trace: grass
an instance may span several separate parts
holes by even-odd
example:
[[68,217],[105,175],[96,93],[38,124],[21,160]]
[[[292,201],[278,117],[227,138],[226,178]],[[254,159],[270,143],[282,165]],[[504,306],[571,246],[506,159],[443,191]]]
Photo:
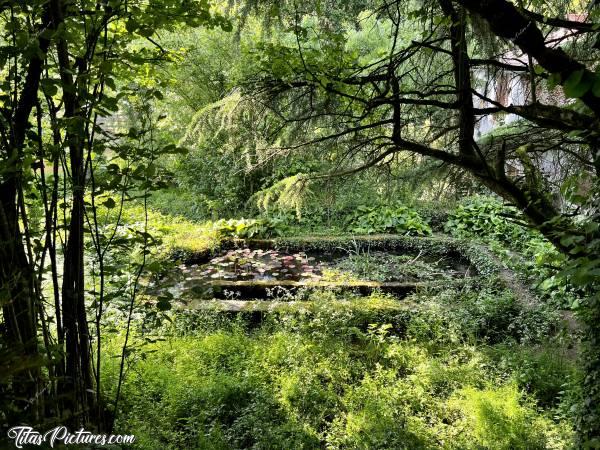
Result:
[[[149,207],[148,212],[148,221],[150,233],[160,238],[162,243],[158,251],[166,257],[176,252],[197,253],[201,253],[216,248],[220,243],[219,237],[217,232],[213,227],[211,222],[195,222],[181,216],[167,215]],[[122,223],[131,224],[138,224],[144,221],[144,210],[143,206],[134,204],[127,204],[122,213]],[[114,210],[111,214],[115,214]]]

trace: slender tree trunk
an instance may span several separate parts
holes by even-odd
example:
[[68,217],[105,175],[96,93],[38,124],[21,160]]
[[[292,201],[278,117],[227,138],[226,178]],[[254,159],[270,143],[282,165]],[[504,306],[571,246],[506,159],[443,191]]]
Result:
[[11,345],[21,348],[26,356],[32,356],[37,355],[36,311],[35,306],[36,302],[33,281],[33,272],[26,255],[24,247],[22,234],[19,228],[18,219],[16,178],[3,183],[0,187],[0,262],[0,290],[3,315],[6,325],[6,337]]
[[[4,135],[8,136],[5,165],[3,172],[3,178],[0,184],[0,302],[5,323],[5,336],[12,350],[22,354],[25,359],[38,358],[37,324],[35,274],[24,247],[24,238],[19,223],[20,215],[18,193],[23,170],[20,162],[22,158],[26,132],[31,112],[37,100],[37,94],[43,66],[43,56],[48,50],[50,43],[48,39],[39,37],[39,54],[35,54],[30,60],[26,72],[23,86],[13,112],[9,118],[10,129],[5,131]],[[37,390],[39,378],[39,370],[31,369],[14,383],[17,388],[17,395],[24,398],[24,410],[31,411],[33,405],[39,397]],[[48,8],[45,8],[38,30],[54,29],[55,24],[51,19]]]
[[[63,90],[64,116],[72,123],[66,130],[66,140],[69,150],[69,159],[71,175],[71,184],[72,204],[64,262],[62,293],[62,308],[63,330],[65,342],[65,377],[61,390],[66,394],[67,404],[72,415],[70,422],[74,425],[90,424],[90,413],[94,411],[94,387],[91,374],[91,364],[90,341],[85,301],[84,264],[84,208],[85,176],[84,153],[84,124],[85,118],[81,108],[66,41],[62,36],[55,41]],[[52,0],[51,7],[55,21],[62,22],[64,3],[60,0]]]

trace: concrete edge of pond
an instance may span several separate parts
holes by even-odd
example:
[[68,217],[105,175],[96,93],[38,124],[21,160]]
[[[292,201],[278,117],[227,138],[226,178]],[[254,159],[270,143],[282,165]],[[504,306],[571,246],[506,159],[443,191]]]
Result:
[[[294,311],[313,310],[313,301],[298,301],[294,300],[290,301],[276,300],[222,300],[214,299],[204,301],[192,302],[186,309],[204,310],[208,311],[240,313],[260,313]],[[388,307],[388,309],[400,311],[412,310],[416,307],[412,304],[398,302],[392,307]]]
[[351,288],[358,287],[381,288],[411,288],[424,287],[432,284],[425,282],[388,282],[366,281],[344,281],[340,282],[328,281],[304,281],[282,280],[241,280],[237,281],[219,280],[213,280],[206,283],[208,286],[231,287],[242,287],[255,286],[274,287],[278,286],[287,287],[329,288],[346,287]]
[[338,282],[326,281],[304,281],[282,280],[244,280],[240,281],[220,280],[213,280],[206,283],[207,288],[217,289],[221,291],[229,291],[236,292],[243,298],[250,299],[248,298],[268,297],[270,292],[277,290],[282,290],[292,294],[298,292],[299,289],[308,290],[356,291],[363,295],[369,295],[375,291],[379,291],[387,293],[392,293],[400,297],[404,297],[420,288],[434,287],[433,283],[423,282],[387,282],[365,281],[342,281]]

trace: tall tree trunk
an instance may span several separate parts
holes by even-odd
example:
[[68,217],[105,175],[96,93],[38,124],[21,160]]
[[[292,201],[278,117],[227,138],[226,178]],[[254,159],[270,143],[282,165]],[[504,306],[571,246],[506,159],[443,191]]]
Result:
[[[65,37],[58,37],[56,44],[57,53],[63,90],[64,116],[70,123],[66,130],[66,140],[69,148],[72,194],[72,206],[65,254],[62,290],[63,328],[65,343],[65,379],[62,388],[67,397],[67,404],[70,408],[72,416],[70,421],[75,425],[90,424],[90,412],[95,410],[93,397],[94,387],[91,374],[91,360],[89,331],[85,303],[84,262],[84,208],[85,176],[84,153],[85,118],[81,107]],[[51,1],[52,13],[57,22],[62,22],[65,4],[60,0]]]
[[[16,178],[3,183],[0,187],[0,299],[5,325],[5,336],[11,351],[24,356],[24,366],[28,365],[31,359],[37,357],[38,353],[36,318],[36,299],[33,281],[34,274],[27,258],[23,244],[23,237],[19,228],[16,192]],[[24,403],[20,407],[29,410],[36,395],[37,381],[39,377],[38,369],[29,369],[16,379],[14,384],[16,396],[24,398]]]
[[[37,101],[37,94],[43,67],[43,56],[48,50],[50,43],[49,39],[39,36],[39,53],[34,53],[27,67],[24,83],[13,111],[9,118],[10,129],[4,134],[8,136],[5,165],[0,187],[0,302],[5,323],[5,332],[6,338],[13,351],[21,353],[26,360],[38,357],[37,322],[36,306],[38,301],[35,289],[35,274],[24,248],[24,240],[19,224],[19,205],[17,196],[22,176],[22,168],[21,163],[26,132],[31,112]],[[25,399],[24,409],[30,411],[39,395],[37,389],[39,371],[31,368],[24,376],[14,383],[18,390],[17,394]],[[52,20],[49,10],[46,6],[38,30],[52,30],[57,25]]]

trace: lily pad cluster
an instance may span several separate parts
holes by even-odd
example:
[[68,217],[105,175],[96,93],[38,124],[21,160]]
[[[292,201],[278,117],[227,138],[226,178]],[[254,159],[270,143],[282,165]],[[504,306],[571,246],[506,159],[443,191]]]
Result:
[[200,275],[205,278],[218,280],[218,279],[235,281],[248,280],[290,280],[295,281],[315,279],[319,279],[321,275],[321,266],[311,257],[302,252],[291,254],[281,254],[274,250],[266,250],[245,248],[226,251],[221,255],[212,259],[209,263],[205,265]]

